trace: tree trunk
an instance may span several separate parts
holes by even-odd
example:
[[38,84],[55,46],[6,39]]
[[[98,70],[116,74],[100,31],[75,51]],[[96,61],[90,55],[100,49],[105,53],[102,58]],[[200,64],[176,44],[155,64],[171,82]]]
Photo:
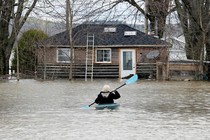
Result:
[[145,34],[148,34],[148,0],[145,0],[145,19],[144,30]]
[[[209,7],[209,2],[204,3],[204,1],[196,1],[186,0],[182,0],[182,4],[179,0],[175,0],[177,9],[177,11],[181,24],[185,38],[187,58],[190,59],[200,60],[201,50],[205,47],[203,46],[207,46],[206,43],[207,43],[206,39],[209,38],[209,37],[206,32],[207,30],[207,26],[210,21],[207,15],[209,15],[208,11]],[[203,39],[203,38],[205,38],[204,42]],[[205,37],[202,36],[205,35]]]
[[[206,32],[207,30],[206,35],[206,40],[205,38],[206,42],[206,60],[209,61],[210,61],[210,21],[207,26]],[[209,15],[210,17],[210,12]]]
[[2,45],[0,47],[0,54],[1,52],[0,56],[0,60],[1,68],[0,73],[1,71],[0,75],[4,75],[8,74],[9,70],[9,60],[11,53],[12,48],[13,47],[9,46],[8,39],[5,39],[1,41],[3,43],[1,43]]
[[[146,0],[145,3],[146,8],[145,11],[138,5],[138,1],[134,0],[123,0],[127,2],[136,8],[144,15],[146,19],[149,19],[150,23],[150,31],[156,35],[158,35],[160,39],[161,38],[163,37],[164,28],[165,26],[166,16],[170,13],[169,8],[169,6],[170,0]],[[147,29],[145,29],[145,32],[147,32]]]
[[[9,70],[9,60],[14,43],[19,32],[29,15],[35,6],[38,0],[34,0],[30,3],[32,4],[30,6],[28,1],[23,1],[23,0],[16,2],[18,1],[11,0],[7,0],[2,3],[0,3],[0,30],[1,28],[0,35],[0,75],[3,75],[8,74]],[[10,33],[10,27],[12,24],[12,29]],[[27,2],[27,6],[23,5]]]
[[206,60],[209,61],[210,61],[210,28],[209,26],[208,31],[206,36],[209,37],[205,40],[207,40],[206,49]]
[[73,47],[72,32],[72,13],[71,6],[71,2],[70,0],[66,0],[66,21],[67,35],[68,35],[67,37],[69,41],[70,55],[70,63],[69,76],[69,80],[72,80],[73,63]]
[[149,13],[150,24],[151,32],[154,32],[156,36],[157,35],[160,38],[164,37],[163,36],[165,26],[166,22],[166,18],[168,14],[170,0],[149,0],[149,9],[148,13]]
[[201,0],[199,1],[185,0],[179,1],[181,0],[175,0],[177,10],[184,34],[185,37],[187,58],[195,60],[199,60],[197,74],[198,74],[197,78],[199,78],[196,80],[202,80],[203,78],[203,63],[205,59],[204,56],[204,52],[206,48],[208,57],[209,50],[208,41],[210,37],[208,34],[210,21],[209,15],[210,16],[209,10],[210,6],[210,1],[205,1]]
[[[7,72],[9,68],[7,61],[7,60],[4,49],[2,48],[0,48],[1,55],[0,56],[1,56],[0,59],[1,63],[0,61],[1,67],[1,75],[9,74]],[[8,61],[9,63],[9,60]]]

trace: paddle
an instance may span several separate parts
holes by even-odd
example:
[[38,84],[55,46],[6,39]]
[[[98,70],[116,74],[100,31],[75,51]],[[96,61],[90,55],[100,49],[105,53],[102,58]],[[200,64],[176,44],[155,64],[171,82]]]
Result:
[[[138,80],[138,76],[139,75],[135,74],[130,78],[125,82],[125,83],[118,87],[114,90],[112,91],[115,91],[124,86],[127,85],[134,83]],[[86,105],[82,108],[87,109],[94,104],[96,103],[94,102],[88,105]]]

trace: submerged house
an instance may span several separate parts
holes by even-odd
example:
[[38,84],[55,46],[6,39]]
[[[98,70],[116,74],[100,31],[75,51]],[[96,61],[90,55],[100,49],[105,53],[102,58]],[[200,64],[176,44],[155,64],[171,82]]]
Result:
[[[73,28],[72,34],[73,38],[73,49],[70,49],[68,35],[67,31],[65,31],[50,37],[38,43],[37,48],[37,59],[38,57],[37,76],[40,78],[48,78],[52,79],[57,78],[68,78],[71,65],[72,67],[72,76],[75,78],[123,78],[135,73],[137,73],[140,78],[145,78],[152,77],[159,80],[168,78],[168,50],[171,46],[170,44],[155,37],[146,34],[124,24],[113,25],[107,24],[83,24]],[[72,59],[69,57],[72,56]]]

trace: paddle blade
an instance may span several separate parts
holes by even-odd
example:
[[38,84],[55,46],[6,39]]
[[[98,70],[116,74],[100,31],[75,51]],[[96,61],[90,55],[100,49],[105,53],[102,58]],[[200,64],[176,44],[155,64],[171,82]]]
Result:
[[126,81],[126,85],[131,84],[137,81],[138,79],[138,75],[136,74],[134,74],[131,78]]
[[81,108],[85,109],[89,109],[90,108],[89,105],[85,105]]
[[94,102],[89,105],[87,105],[83,106],[83,109],[88,109],[94,104],[96,103]]

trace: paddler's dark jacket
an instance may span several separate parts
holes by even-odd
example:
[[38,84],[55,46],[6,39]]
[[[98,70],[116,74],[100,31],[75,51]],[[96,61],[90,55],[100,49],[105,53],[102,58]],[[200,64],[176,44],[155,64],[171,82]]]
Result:
[[102,94],[104,92],[101,91],[98,96],[95,100],[95,103],[100,104],[107,104],[114,103],[114,99],[117,99],[121,97],[118,91],[109,92],[111,93],[107,96],[109,97],[103,97]]

